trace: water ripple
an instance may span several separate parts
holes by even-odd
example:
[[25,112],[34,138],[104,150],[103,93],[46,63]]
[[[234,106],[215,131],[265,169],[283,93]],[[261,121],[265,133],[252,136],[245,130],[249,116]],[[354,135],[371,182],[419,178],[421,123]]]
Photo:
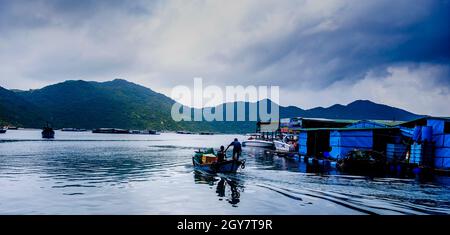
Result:
[[57,133],[59,138],[54,141],[41,141],[39,131],[19,131],[7,132],[6,136],[1,136],[0,167],[0,184],[2,188],[0,213],[21,214],[66,214],[70,213],[89,214],[111,213],[116,214],[165,214],[169,213],[194,214],[226,213],[231,214],[432,214],[450,214],[450,195],[449,178],[441,177],[428,182],[420,182],[415,179],[375,178],[360,176],[342,175],[333,171],[310,171],[306,163],[295,160],[289,160],[261,152],[244,153],[242,157],[247,159],[246,168],[235,174],[199,175],[193,170],[191,157],[194,151],[202,147],[218,147],[230,142],[234,136],[219,135],[209,136],[189,136],[163,133],[159,136],[134,136],[94,135],[90,133]]

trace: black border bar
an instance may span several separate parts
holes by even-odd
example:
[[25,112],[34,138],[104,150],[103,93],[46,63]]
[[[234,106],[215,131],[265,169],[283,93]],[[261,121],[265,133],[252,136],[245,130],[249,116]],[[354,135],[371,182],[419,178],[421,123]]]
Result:
[[[227,232],[238,233],[242,232],[275,233],[295,231],[295,234],[321,233],[370,234],[376,233],[381,235],[396,232],[400,234],[416,233],[422,231],[428,233],[445,231],[450,221],[450,216],[322,216],[262,216],[244,215],[240,216],[196,215],[157,216],[153,215],[145,216],[99,216],[95,215],[77,216],[27,216],[16,215],[12,216],[0,216],[0,228],[18,232],[22,230],[37,232],[54,232],[65,235],[67,232],[84,234],[88,232],[116,232],[127,234],[131,233],[148,234],[155,231],[171,233],[176,232],[184,233]],[[206,226],[198,222],[211,223],[208,230],[200,226]],[[195,228],[187,226],[190,222]]]

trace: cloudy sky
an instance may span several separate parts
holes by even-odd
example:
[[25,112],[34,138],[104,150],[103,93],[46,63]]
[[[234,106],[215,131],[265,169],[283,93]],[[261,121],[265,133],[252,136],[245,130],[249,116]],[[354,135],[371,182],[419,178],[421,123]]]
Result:
[[346,104],[357,99],[366,99],[395,106],[423,114],[450,116],[450,1],[418,0],[351,0],[347,1],[320,0],[275,1],[271,0],[227,1],[170,1],[62,0],[36,1],[0,0],[0,87],[21,89],[38,88],[61,81],[78,79],[101,81],[123,78],[143,85],[170,96],[172,87],[179,85],[192,86],[194,77],[202,77],[206,85],[278,85],[281,89],[281,104],[309,108],[317,106],[329,106],[336,103]]

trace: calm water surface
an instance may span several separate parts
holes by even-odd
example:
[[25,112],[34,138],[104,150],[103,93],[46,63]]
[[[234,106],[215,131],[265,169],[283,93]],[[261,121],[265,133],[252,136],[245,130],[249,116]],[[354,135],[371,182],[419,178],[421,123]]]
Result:
[[450,177],[436,177],[428,182],[420,182],[414,179],[375,178],[341,175],[332,170],[326,173],[305,173],[310,171],[306,164],[295,159],[289,160],[284,158],[250,150],[245,151],[244,156],[247,160],[246,168],[235,174],[209,175],[194,173],[191,156],[195,150],[202,147],[217,147],[230,143],[235,136],[227,135],[201,136],[195,135],[162,134],[158,136],[132,135],[118,135],[65,132],[56,131],[56,140],[44,141],[40,139],[40,130],[11,130],[4,134],[0,134],[0,214],[450,214]]

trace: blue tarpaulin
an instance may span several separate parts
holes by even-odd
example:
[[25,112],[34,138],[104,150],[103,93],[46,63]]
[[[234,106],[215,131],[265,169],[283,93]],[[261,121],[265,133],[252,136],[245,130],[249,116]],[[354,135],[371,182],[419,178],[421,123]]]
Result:
[[418,142],[420,141],[422,133],[421,134],[422,129],[421,126],[416,126],[414,129],[412,137],[413,141]]
[[373,143],[373,134],[372,130],[363,130],[353,131],[355,130],[348,131],[334,131],[330,133],[330,146],[332,149],[330,153],[330,156],[337,159],[343,158],[350,151],[356,149],[364,150],[368,150],[372,149]]
[[434,153],[434,163],[436,168],[444,169],[445,168],[450,168],[450,134],[444,133],[444,129],[445,121],[438,119],[427,119],[427,125],[432,127],[432,140],[434,143],[435,148]]
[[435,134],[437,135],[433,135],[433,140],[435,144],[435,155],[434,153],[435,161],[435,167],[438,168],[450,168],[450,134]]
[[299,154],[302,155],[306,155],[307,153],[307,132],[300,132],[299,135],[298,143],[299,145]]
[[444,126],[445,122],[444,120],[430,119],[428,120],[427,121],[427,126],[431,126],[433,134],[443,134],[444,132]]

